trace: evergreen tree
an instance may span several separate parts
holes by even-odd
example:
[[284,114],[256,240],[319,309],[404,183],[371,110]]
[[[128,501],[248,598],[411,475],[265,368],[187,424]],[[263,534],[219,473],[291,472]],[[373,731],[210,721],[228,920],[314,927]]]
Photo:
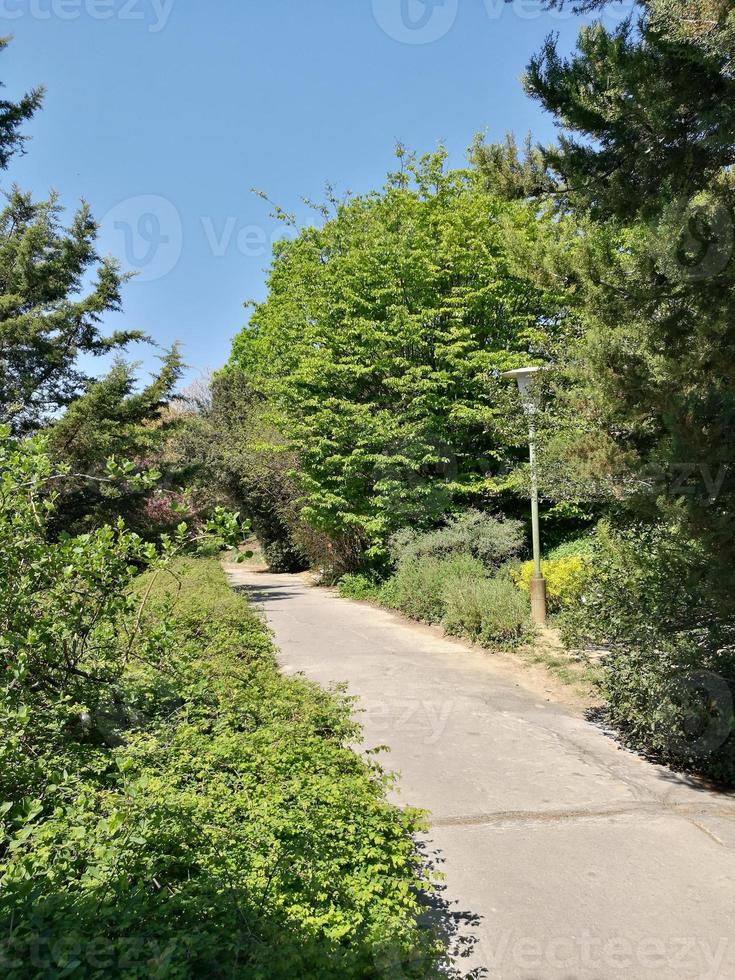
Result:
[[545,204],[554,215],[554,223],[538,225],[530,248],[528,238],[514,248],[518,267],[532,272],[540,284],[565,284],[571,305],[586,327],[580,343],[570,348],[559,372],[557,410],[565,409],[565,427],[553,422],[557,474],[579,463],[598,486],[606,483],[610,501],[647,519],[681,523],[684,534],[701,539],[712,554],[712,588],[735,557],[735,182],[735,81],[732,58],[732,29],[725,5],[708,0],[691,0],[684,4],[654,0],[639,5],[639,17],[610,32],[600,24],[583,27],[575,55],[562,58],[552,37],[530,64],[525,86],[556,118],[563,131],[558,146],[543,148],[543,159],[558,185]]
[[[558,146],[546,148],[545,161],[562,179],[570,204],[591,209],[599,217],[617,216],[626,219],[659,214],[663,203],[707,189],[735,160],[735,77],[732,60],[732,27],[724,14],[731,5],[713,0],[690,0],[686,3],[656,0],[639,4],[640,16],[628,19],[611,32],[599,22],[580,30],[577,51],[570,59],[559,55],[556,37],[549,37],[538,55],[531,60],[525,79],[526,91],[554,115],[562,131]],[[713,8],[720,10],[720,20],[713,19]],[[603,6],[604,2],[590,2],[585,7]],[[563,0],[551,0],[551,6],[559,6]]]
[[[23,151],[24,145],[27,139],[20,131],[22,124],[31,118],[40,107],[43,99],[43,88],[37,87],[24,95],[18,102],[0,99],[0,169],[6,169],[11,158],[15,154]],[[8,45],[10,38],[6,37],[0,37],[0,54]],[[1,82],[0,87],[4,87]]]
[[[171,511],[169,496],[179,499],[178,489],[184,478],[180,462],[168,452],[168,443],[181,420],[171,407],[184,365],[175,345],[162,359],[162,368],[147,385],[139,388],[134,366],[119,359],[105,377],[89,384],[85,393],[72,403],[60,418],[48,427],[48,445],[55,459],[69,468],[69,476],[58,490],[53,530],[80,533],[124,517],[128,524],[143,533],[161,530],[160,525],[175,524],[181,520],[181,512]],[[155,479],[125,479],[126,472],[150,474]],[[156,509],[151,502],[163,493],[164,498]],[[158,486],[162,478],[165,490]]]

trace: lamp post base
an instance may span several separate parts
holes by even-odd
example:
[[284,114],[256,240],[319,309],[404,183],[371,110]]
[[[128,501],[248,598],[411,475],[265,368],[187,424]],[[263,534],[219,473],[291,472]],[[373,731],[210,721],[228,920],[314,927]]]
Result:
[[533,575],[530,581],[531,617],[534,624],[542,626],[546,624],[546,583],[544,577]]

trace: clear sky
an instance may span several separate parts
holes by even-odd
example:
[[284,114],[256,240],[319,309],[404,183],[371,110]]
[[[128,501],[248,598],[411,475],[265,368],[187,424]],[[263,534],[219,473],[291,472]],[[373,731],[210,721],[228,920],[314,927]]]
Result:
[[[364,191],[381,185],[397,140],[421,152],[445,142],[453,164],[461,164],[474,132],[485,130],[492,139],[510,130],[548,140],[553,134],[552,122],[523,95],[518,79],[529,57],[551,30],[560,31],[563,47],[571,48],[581,21],[569,15],[549,15],[529,0],[363,0],[79,0],[0,0],[0,32],[16,38],[0,61],[9,99],[40,82],[48,88],[45,107],[26,129],[33,138],[25,157],[12,163],[3,185],[14,181],[40,198],[53,187],[69,209],[84,196],[103,225],[101,248],[141,274],[124,288],[124,315],[109,318],[109,325],[142,328],[164,346],[181,339],[192,376],[226,361],[231,337],[247,321],[243,300],[263,297],[271,239],[281,228],[269,215],[269,206],[249,191],[255,185],[304,222],[314,217],[300,202],[302,196],[319,199],[327,180],[340,190]],[[152,365],[150,351],[135,347],[134,357]]]

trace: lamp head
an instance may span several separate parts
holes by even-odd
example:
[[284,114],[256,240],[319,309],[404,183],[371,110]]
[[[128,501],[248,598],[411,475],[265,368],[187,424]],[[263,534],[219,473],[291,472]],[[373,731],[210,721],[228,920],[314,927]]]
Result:
[[524,410],[528,412],[534,412],[538,409],[537,399],[531,388],[531,385],[534,375],[544,369],[537,366],[532,366],[511,370],[501,373],[501,378],[513,379],[517,382]]

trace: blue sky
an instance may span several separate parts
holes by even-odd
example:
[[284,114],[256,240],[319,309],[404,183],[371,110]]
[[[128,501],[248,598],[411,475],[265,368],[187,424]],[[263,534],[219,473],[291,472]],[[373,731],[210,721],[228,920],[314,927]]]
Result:
[[[580,23],[576,17],[544,14],[533,0],[429,0],[163,0],[0,0],[0,31],[16,38],[2,58],[1,76],[10,99],[39,82],[48,88],[45,107],[26,129],[33,138],[26,156],[12,163],[3,185],[14,181],[42,197],[53,187],[70,209],[84,196],[103,225],[100,249],[141,274],[124,288],[124,314],[109,318],[109,325],[141,328],[163,345],[182,340],[191,376],[224,363],[232,336],[246,322],[245,299],[264,297],[270,242],[280,232],[267,204],[249,191],[255,185],[304,222],[314,217],[299,201],[302,196],[319,199],[327,180],[339,190],[364,191],[380,185],[392,162],[395,141],[424,152],[444,141],[453,164],[461,164],[474,132],[485,130],[492,139],[509,130],[546,139],[554,135],[551,121],[522,93],[519,78],[528,58],[552,29],[560,31],[563,47],[571,48]],[[141,347],[130,352],[151,367],[152,352]]]

